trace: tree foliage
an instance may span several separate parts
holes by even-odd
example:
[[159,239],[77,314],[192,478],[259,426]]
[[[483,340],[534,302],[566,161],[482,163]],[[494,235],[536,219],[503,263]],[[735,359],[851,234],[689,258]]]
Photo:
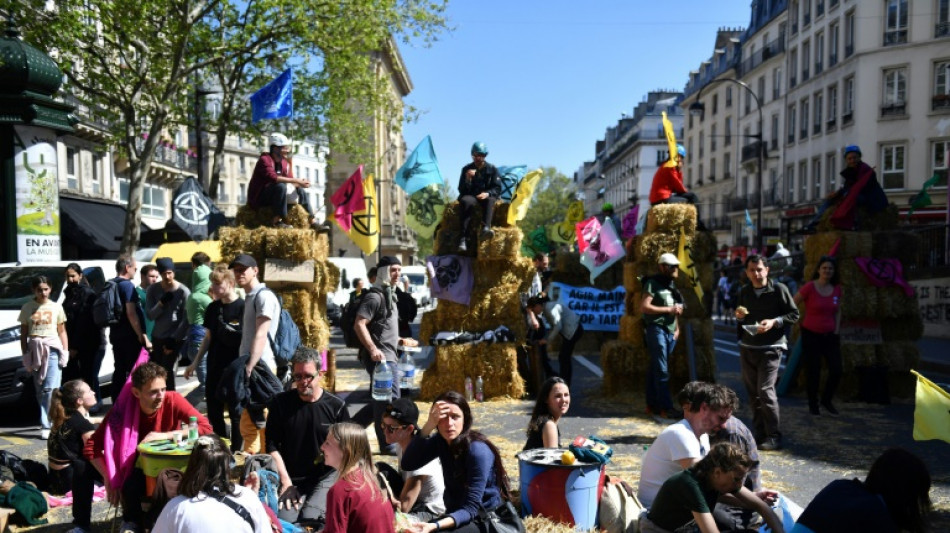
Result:
[[[108,125],[110,141],[128,162],[129,202],[121,250],[131,253],[138,245],[143,192],[161,136],[176,124],[192,125],[196,84],[207,83],[221,92],[221,112],[209,125],[221,148],[228,133],[242,132],[254,138],[264,130],[251,127],[247,96],[289,65],[295,67],[296,118],[289,129],[269,122],[262,127],[288,130],[293,136],[329,138],[334,151],[363,155],[373,119],[399,118],[402,108],[388,96],[389,86],[378,82],[371,67],[373,58],[393,36],[430,43],[445,26],[444,11],[448,0],[349,0],[345,2],[284,0],[57,0],[50,10],[45,0],[0,0],[0,8],[15,18],[27,41],[53,54],[67,78],[64,90]],[[223,162],[220,151],[214,155],[214,175],[218,176]]]
[[572,179],[559,172],[555,167],[542,167],[543,175],[535,190],[525,218],[517,224],[526,235],[540,226],[546,227],[563,221],[567,212],[567,208],[575,199],[576,189]]

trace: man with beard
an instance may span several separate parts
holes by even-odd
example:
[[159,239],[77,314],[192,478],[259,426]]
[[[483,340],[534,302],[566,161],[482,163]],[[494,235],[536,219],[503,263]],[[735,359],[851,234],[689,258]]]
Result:
[[644,279],[641,306],[645,328],[645,339],[650,356],[650,360],[646,384],[646,408],[648,414],[654,414],[664,419],[675,420],[681,419],[684,413],[674,408],[669,388],[669,360],[679,335],[677,320],[683,313],[682,296],[675,286],[675,280],[678,275],[680,263],[676,256],[670,253],[663,253],[658,260],[659,274]]
[[302,346],[297,349],[291,361],[292,376],[294,389],[278,394],[270,404],[265,431],[266,451],[272,457],[280,479],[278,516],[283,520],[294,523],[321,524],[325,518],[327,493],[336,479],[336,471],[324,463],[320,450],[332,424],[347,421],[349,417],[343,400],[320,387],[320,353],[314,349]]

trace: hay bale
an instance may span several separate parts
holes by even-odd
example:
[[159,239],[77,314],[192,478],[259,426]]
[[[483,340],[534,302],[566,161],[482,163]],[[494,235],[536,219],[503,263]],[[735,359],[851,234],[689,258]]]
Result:
[[656,232],[660,232],[679,235],[682,228],[687,235],[692,235],[696,230],[697,213],[695,206],[688,204],[659,204],[651,207],[648,212],[645,233],[650,234]]
[[[247,205],[239,206],[235,219],[236,226],[242,226],[248,229],[255,229],[261,227],[271,227],[275,215],[273,211],[270,207],[251,208]],[[284,219],[284,223],[300,229],[305,229],[310,228],[309,221],[309,215],[303,207],[298,204],[288,205],[288,214]]]
[[887,258],[896,258],[900,260],[904,269],[913,264],[919,253],[921,242],[919,233],[908,231],[886,231],[875,234],[872,249],[873,257],[882,259]]
[[525,318],[521,311],[520,299],[516,293],[514,299],[502,289],[498,289],[491,294],[476,300],[474,293],[471,307],[441,299],[436,308],[423,314],[420,329],[420,341],[427,344],[432,336],[441,331],[464,331],[478,333],[495,329],[503,325],[508,327],[519,341],[526,339],[526,329]]
[[517,346],[512,343],[499,343],[497,344],[457,345],[436,346],[433,365],[424,372],[420,392],[420,398],[425,401],[432,401],[439,395],[448,390],[464,391],[464,377],[470,377],[474,382],[479,375],[483,377],[485,399],[506,398],[521,399],[525,392],[525,384],[517,369]]
[[646,364],[645,348],[639,347],[629,343],[617,340],[604,343],[601,348],[601,359],[604,371],[604,392],[607,397],[629,392],[631,384],[635,382],[644,383]]
[[641,284],[637,274],[637,267],[636,263],[630,262],[623,262],[623,284],[624,288],[628,294],[641,290]]
[[[827,255],[838,239],[843,237],[843,232],[827,231],[811,235],[806,237],[804,244],[805,262],[808,264],[816,264],[821,256]],[[843,255],[840,245],[839,250],[836,256],[838,258],[839,264],[852,257]]]
[[263,234],[264,256],[270,258],[285,259],[295,261],[302,261],[313,259],[315,255],[315,232],[311,230],[299,229],[284,229],[270,228],[256,231]]
[[877,365],[877,358],[874,345],[864,344],[853,344],[845,343],[841,345],[841,350],[844,374],[848,374],[853,372],[855,368],[873,366]]
[[692,247],[693,258],[698,264],[712,263],[718,261],[718,252],[716,247],[717,243],[716,239],[712,232],[706,231],[697,231],[692,237],[691,245]]
[[896,341],[917,341],[923,336],[924,330],[924,326],[923,321],[919,313],[914,313],[899,318],[886,320],[881,320],[882,340],[886,343]]
[[630,344],[636,346],[645,346],[644,330],[642,316],[626,314],[621,317],[618,335],[618,341]]
[[857,215],[856,219],[860,221],[861,229],[874,232],[879,231],[893,230],[899,225],[899,210],[896,204],[891,203],[884,209],[875,213],[870,213],[862,206],[857,208]]
[[523,237],[523,233],[519,227],[515,226],[511,227],[499,227],[493,228],[494,235],[490,239],[478,241],[478,257],[484,259],[515,259],[520,257],[520,253]]
[[645,265],[651,275],[657,273],[657,263],[660,256],[664,253],[676,253],[678,249],[679,239],[679,235],[663,233],[647,234],[637,239],[637,263]]
[[339,285],[341,272],[339,268],[334,263],[327,261],[322,263],[322,268],[325,269],[325,274],[324,281],[325,285],[318,283],[321,289],[328,289],[323,291],[328,293],[336,291]]
[[329,256],[329,233],[318,233],[315,238],[316,240],[313,249],[313,255],[312,259],[319,261],[326,261]]
[[329,349],[327,352],[327,370],[323,375],[323,388],[332,392],[336,393],[336,353],[335,349]]
[[902,288],[896,287],[885,287],[881,288],[877,288],[877,303],[875,317],[881,319],[889,319],[905,317],[906,316],[919,315],[918,301],[916,296],[907,296]]
[[[688,346],[682,332],[680,338],[681,342],[677,342],[669,362],[670,380],[670,390],[674,393],[686,383],[690,381],[688,357]],[[714,382],[716,366],[714,348],[712,343],[704,345],[696,343],[694,338],[694,351],[697,379],[701,381]]]
[[915,341],[894,341],[875,346],[878,361],[892,372],[909,372],[909,370],[916,368],[919,362],[919,351]]
[[238,225],[238,227],[225,227],[219,229],[219,236],[222,262],[228,263],[241,253],[248,254],[263,262],[264,256],[264,250],[263,232],[246,228]]
[[878,289],[875,287],[866,287],[858,290],[842,290],[841,307],[842,317],[846,319],[864,318],[876,316],[877,301],[877,293]]
[[637,316],[641,315],[641,311],[640,307],[642,298],[642,293],[640,290],[633,292],[628,291],[625,295],[625,314],[628,315]]
[[[843,286],[847,290],[862,290],[872,286],[866,276],[861,270],[853,259],[839,260],[838,265],[839,278]],[[805,275],[809,277],[815,270],[818,267],[817,263],[806,265]]]

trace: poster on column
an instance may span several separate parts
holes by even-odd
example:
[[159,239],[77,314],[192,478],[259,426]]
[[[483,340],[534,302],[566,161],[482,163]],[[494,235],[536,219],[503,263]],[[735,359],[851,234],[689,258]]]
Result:
[[55,133],[48,129],[16,125],[14,139],[16,218],[18,251],[18,261],[23,264],[42,262],[61,260],[60,223],[56,140]]
[[602,331],[615,332],[619,331],[620,320],[624,313],[625,301],[625,291],[622,285],[610,290],[601,290],[591,287],[578,287],[556,282],[552,282],[549,292],[552,300],[557,301],[577,313],[585,330],[590,331]]

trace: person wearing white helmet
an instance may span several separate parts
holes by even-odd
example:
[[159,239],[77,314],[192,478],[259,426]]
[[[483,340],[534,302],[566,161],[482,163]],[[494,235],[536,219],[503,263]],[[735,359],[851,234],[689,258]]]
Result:
[[683,313],[683,297],[675,285],[675,280],[678,276],[680,262],[673,253],[663,253],[658,260],[659,273],[643,280],[641,307],[645,329],[645,339],[650,357],[646,381],[646,405],[647,413],[666,419],[677,420],[682,418],[682,412],[674,407],[669,387],[669,360],[679,336],[678,319]]
[[281,133],[273,133],[270,137],[269,152],[261,154],[253,172],[248,189],[248,204],[251,208],[272,207],[274,214],[271,224],[277,227],[290,228],[285,222],[289,204],[299,203],[310,216],[309,223],[314,226],[315,220],[306,191],[311,186],[308,180],[294,177],[289,157],[291,148],[289,139]]

